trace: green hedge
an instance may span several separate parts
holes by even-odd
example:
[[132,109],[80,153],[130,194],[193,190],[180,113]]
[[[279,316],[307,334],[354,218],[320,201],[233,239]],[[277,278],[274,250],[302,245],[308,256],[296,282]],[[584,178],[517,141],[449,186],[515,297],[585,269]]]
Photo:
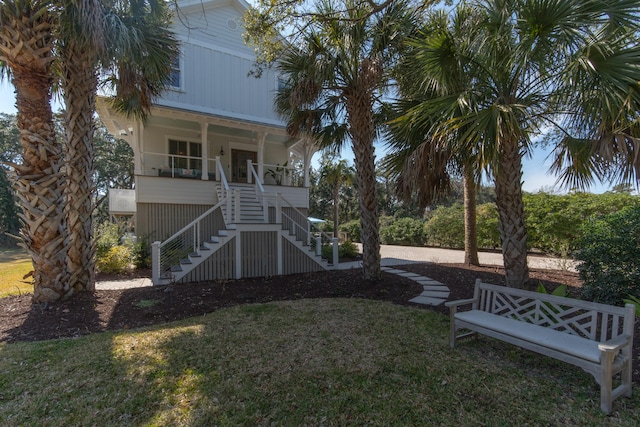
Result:
[[582,229],[582,236],[574,242],[576,259],[580,261],[578,268],[580,276],[584,282],[582,292],[583,298],[600,302],[612,304],[622,304],[624,298],[631,296],[640,297],[640,230],[640,205],[625,208],[618,212],[587,222]]

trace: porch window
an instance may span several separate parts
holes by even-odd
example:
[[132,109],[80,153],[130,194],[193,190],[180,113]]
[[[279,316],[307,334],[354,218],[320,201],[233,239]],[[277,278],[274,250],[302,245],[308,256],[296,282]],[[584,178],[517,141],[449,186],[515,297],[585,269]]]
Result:
[[169,140],[169,164],[172,168],[193,169],[198,170],[202,170],[202,148],[200,143],[176,140]]

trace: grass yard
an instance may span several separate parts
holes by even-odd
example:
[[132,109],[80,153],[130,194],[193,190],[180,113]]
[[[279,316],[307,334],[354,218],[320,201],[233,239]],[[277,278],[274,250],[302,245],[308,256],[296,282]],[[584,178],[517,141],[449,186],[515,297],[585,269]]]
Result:
[[376,301],[356,299],[315,299],[235,306],[192,319],[141,330],[102,333],[74,339],[0,345],[0,426],[33,425],[170,425],[197,426],[220,425],[346,425],[512,426],[516,425],[635,426],[640,416],[638,389],[633,398],[616,400],[611,418],[599,412],[599,389],[591,377],[572,366],[489,339],[466,341],[452,351],[447,345],[449,319],[440,313]]
[[0,298],[11,295],[29,292],[33,292],[33,287],[31,284],[31,278],[23,279],[24,276],[32,270],[32,266],[31,261],[26,252],[22,249],[17,248],[15,249],[0,249]]

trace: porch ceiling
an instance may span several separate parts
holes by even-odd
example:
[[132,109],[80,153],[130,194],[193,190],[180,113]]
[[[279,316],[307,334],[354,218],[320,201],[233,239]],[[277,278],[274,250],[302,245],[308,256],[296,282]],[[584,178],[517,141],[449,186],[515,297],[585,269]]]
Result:
[[[144,126],[155,126],[185,130],[196,133],[200,133],[200,123],[209,123],[208,132],[231,138],[254,139],[262,133],[266,134],[266,143],[285,145],[289,146],[294,145],[295,139],[288,136],[283,128],[275,127],[258,123],[251,123],[222,117],[218,117],[194,112],[178,110],[162,107],[154,107]],[[97,104],[98,113],[110,132],[115,136],[126,139],[128,131],[134,127],[134,119],[128,119],[115,112],[104,98],[99,98]]]

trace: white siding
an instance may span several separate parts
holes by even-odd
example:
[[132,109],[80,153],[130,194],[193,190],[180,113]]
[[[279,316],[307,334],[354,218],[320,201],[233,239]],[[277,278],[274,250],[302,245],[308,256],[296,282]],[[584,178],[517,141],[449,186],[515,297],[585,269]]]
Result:
[[272,71],[266,71],[260,79],[248,75],[253,65],[253,60],[237,56],[231,53],[221,52],[212,48],[185,43],[182,47],[183,59],[184,86],[182,91],[168,91],[158,103],[162,105],[181,107],[186,109],[205,112],[250,121],[270,123],[281,123],[274,109],[275,77]]
[[[243,12],[230,5],[218,6],[204,4],[204,11],[202,6],[194,8],[187,9],[187,14],[181,14],[179,19],[176,20],[176,32],[184,39],[189,41],[206,43],[235,51],[241,54],[248,55],[253,55],[253,50],[244,44],[242,34],[244,33],[243,20]],[[227,24],[228,19],[236,22],[237,26],[235,30],[229,28]]]
[[[244,30],[242,26],[243,11],[231,5],[218,5],[214,7],[206,2],[199,7],[189,7],[184,9],[176,21],[181,45],[183,86],[180,91],[167,91],[157,104],[242,120],[281,126],[281,122],[274,110],[273,104],[276,87],[276,79],[274,71],[266,70],[260,79],[247,75],[253,68],[255,56],[253,50],[244,44],[242,34]],[[230,19],[239,24],[235,31],[228,28],[227,23]]]
[[169,203],[176,204],[207,205],[211,206],[217,203],[217,198],[214,181],[204,181],[197,179],[187,179],[156,177],[136,176],[136,199],[138,203]]

